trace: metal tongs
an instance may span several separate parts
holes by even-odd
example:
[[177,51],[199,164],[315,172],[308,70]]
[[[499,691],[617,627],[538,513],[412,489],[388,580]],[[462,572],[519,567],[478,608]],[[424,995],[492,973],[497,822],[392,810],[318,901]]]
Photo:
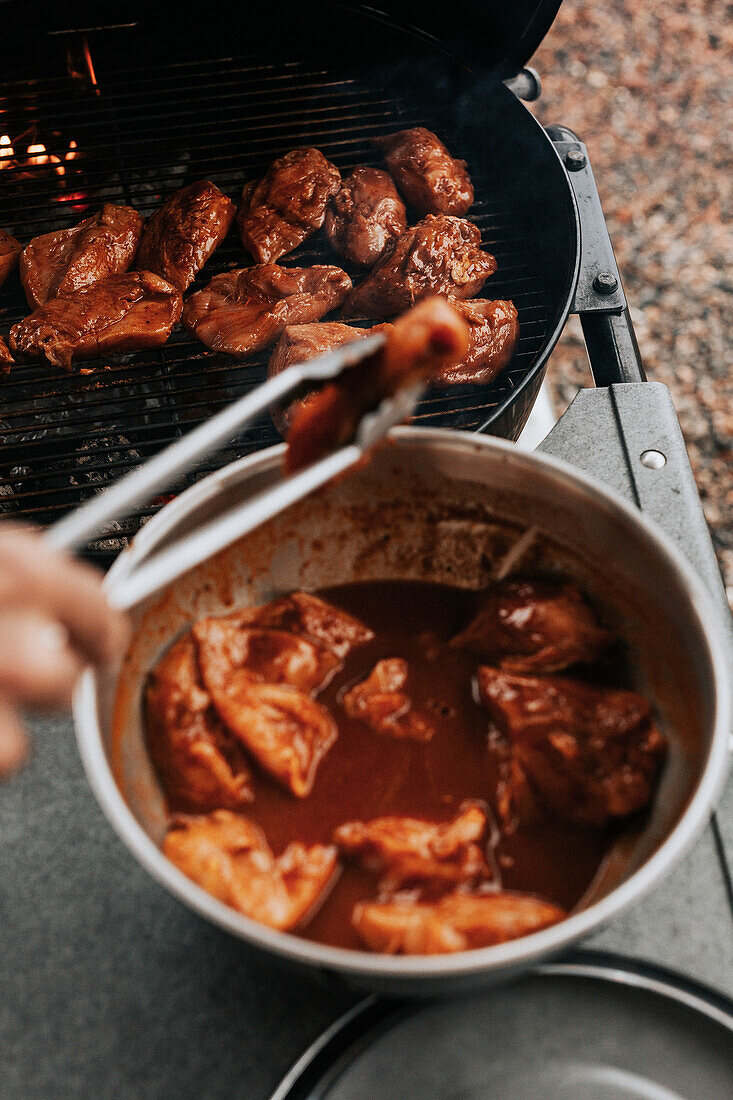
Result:
[[[386,336],[379,334],[350,343],[307,362],[291,366],[237,400],[49,528],[44,537],[56,549],[70,551],[83,547],[89,539],[100,535],[111,520],[119,520],[144,503],[173,480],[234,439],[240,430],[254,417],[285,398],[293,400],[333,380],[383,346]],[[258,494],[145,562],[109,591],[110,602],[118,608],[127,610],[360,461],[361,457],[395,425],[410,417],[425,387],[420,383],[399,390],[362,418],[350,443]]]

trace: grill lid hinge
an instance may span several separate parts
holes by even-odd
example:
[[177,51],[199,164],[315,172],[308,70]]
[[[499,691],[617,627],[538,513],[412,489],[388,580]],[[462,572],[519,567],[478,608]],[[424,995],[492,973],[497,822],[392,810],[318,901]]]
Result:
[[518,98],[527,102],[534,102],[540,98],[542,91],[542,83],[539,73],[533,68],[528,66],[523,68],[513,76],[503,81],[506,87]]

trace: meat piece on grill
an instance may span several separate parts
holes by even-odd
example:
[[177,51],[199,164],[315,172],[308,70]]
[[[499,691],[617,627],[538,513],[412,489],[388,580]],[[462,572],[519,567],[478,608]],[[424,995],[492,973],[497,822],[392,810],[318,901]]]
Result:
[[51,364],[70,369],[72,361],[160,346],[165,343],[181,314],[182,300],[177,290],[164,280],[148,272],[131,272],[121,275],[113,275],[76,291],[73,295],[53,298],[10,330],[10,347],[13,352],[28,358],[44,358]]
[[343,302],[352,285],[348,275],[338,267],[319,265],[308,268],[284,268],[274,264],[264,264],[215,276],[206,288],[191,295],[185,303],[182,323],[195,336],[213,350],[243,357],[260,350],[275,341],[288,325],[316,321]]
[[496,270],[496,258],[481,250],[480,230],[464,219],[440,215],[428,215],[421,222],[405,231],[366,277],[354,289],[347,299],[343,311],[343,317],[361,317],[388,318],[403,311],[429,295],[438,294],[463,299],[473,297]]
[[3,339],[0,337],[0,374],[8,374],[14,362],[14,359]]
[[469,894],[454,892],[432,902],[415,902],[409,898],[358,903],[353,910],[352,925],[370,950],[388,954],[425,955],[451,953],[500,944],[543,929],[565,918],[566,912],[551,902],[533,895],[507,892],[479,894]]
[[454,298],[450,302],[462,315],[469,325],[470,341],[468,353],[463,362],[447,369],[435,381],[437,385],[447,385],[471,383],[476,384],[488,382],[499,374],[511,361],[519,336],[519,327],[517,311],[512,302],[500,300],[471,299],[464,301]]
[[363,415],[400,389],[432,378],[464,356],[468,348],[468,326],[456,311],[443,298],[435,297],[424,302],[396,321],[383,347],[341,374],[338,380],[326,386],[297,409],[290,428],[285,466],[290,473],[306,466],[336,449],[351,439]]
[[151,673],[145,692],[146,727],[147,742],[151,757],[170,805],[179,810],[206,812],[214,808],[240,809],[252,799],[251,776],[244,750],[222,725],[212,705],[210,696],[203,685],[192,635],[188,633],[176,642]]
[[479,694],[496,726],[508,741],[515,783],[521,784],[523,776],[540,801],[559,816],[576,823],[600,827],[615,818],[623,818],[646,807],[652,796],[655,782],[666,751],[666,741],[654,723],[649,702],[637,693],[593,686],[566,678],[522,676],[483,666],[478,671]]
[[381,258],[387,248],[408,226],[404,205],[388,173],[369,167],[357,167],[345,177],[338,191],[332,196],[325,220],[325,232],[333,248],[345,259],[358,266],[371,267]]
[[285,931],[305,923],[323,899],[337,866],[336,849],[330,846],[316,845],[309,847],[297,842],[291,843],[279,857],[274,856],[261,829],[246,817],[223,809],[204,816],[175,815],[163,844],[163,852],[184,874],[213,896],[245,915],[270,927]]
[[238,230],[244,245],[258,263],[271,263],[293,250],[323,225],[329,198],[338,190],[341,180],[339,170],[316,148],[301,148],[290,152],[273,162],[266,174],[260,181],[250,181],[244,187],[237,217]]
[[283,630],[304,638],[321,643],[341,660],[356,646],[372,639],[374,635],[370,629],[354,617],[316,596],[302,592],[293,592],[259,608],[249,609],[242,613],[252,617],[250,622],[264,629]]
[[413,710],[410,697],[404,690],[408,677],[408,664],[403,658],[390,658],[379,661],[367,678],[354,686],[343,696],[342,704],[349,717],[360,719],[376,733],[394,738],[428,742],[434,737],[435,727],[424,716]]
[[56,296],[66,296],[108,277],[126,272],[131,266],[135,257],[143,225],[143,217],[132,208],[107,203],[101,211],[69,229],[56,231],[33,238],[20,255],[20,276],[29,305],[34,310]]
[[406,817],[382,817],[366,823],[357,821],[346,823],[335,830],[333,839],[343,857],[357,859],[369,871],[380,876],[379,891],[388,894],[407,886],[420,886],[432,891],[444,891],[459,884],[477,884],[491,875],[480,843],[487,829],[487,814],[478,804],[464,806],[453,820],[438,824]]
[[548,581],[522,580],[507,580],[494,585],[488,592],[479,612],[470,624],[450,642],[453,646],[473,653],[486,662],[499,665],[507,671],[544,673],[561,671],[575,664],[590,664],[598,658],[611,642],[611,635],[602,628],[593,609],[574,585]]
[[0,287],[2,285],[18,263],[19,256],[22,250],[22,246],[11,234],[4,230],[0,229]]
[[465,161],[454,159],[441,140],[432,132],[422,127],[415,127],[376,140],[382,151],[388,169],[405,199],[421,213],[445,214],[463,217],[474,202],[474,191]]
[[[268,377],[272,377],[293,365],[305,362],[345,344],[365,337],[373,333],[389,330],[392,326],[388,324],[377,325],[372,329],[355,327],[336,322],[322,322],[318,323],[287,326],[274,349],[269,362],[267,371]],[[271,410],[276,427],[284,435],[292,420],[297,405],[309,401],[307,397],[283,410],[278,407]]]
[[199,621],[192,630],[197,645],[199,662],[205,684],[210,691],[233,690],[238,683],[256,682],[287,685],[309,693],[321,688],[340,665],[339,658],[324,645],[281,630],[259,628],[244,624],[237,614],[231,616],[207,618]]
[[235,204],[217,187],[209,181],[198,181],[176,192],[148,219],[143,230],[136,258],[136,269],[149,271],[167,280],[182,293],[188,288],[211,255],[227,236],[235,215]]

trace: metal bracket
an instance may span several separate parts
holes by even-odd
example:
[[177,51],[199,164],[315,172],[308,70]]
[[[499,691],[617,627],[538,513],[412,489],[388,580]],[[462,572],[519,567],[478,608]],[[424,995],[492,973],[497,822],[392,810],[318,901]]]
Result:
[[503,81],[506,87],[518,98],[527,102],[533,102],[539,99],[542,93],[542,83],[538,72],[533,68],[528,66],[522,69],[516,74]]
[[551,126],[546,129],[565,166],[578,206],[582,232],[580,271],[572,311],[578,313],[603,312],[621,312],[627,305],[586,147],[571,130],[563,126]]
[[721,577],[679,424],[669,390],[661,383],[613,384],[606,388],[581,390],[538,449],[561,458],[602,481],[634,503],[674,541],[703,579],[720,609],[733,643],[733,626]]

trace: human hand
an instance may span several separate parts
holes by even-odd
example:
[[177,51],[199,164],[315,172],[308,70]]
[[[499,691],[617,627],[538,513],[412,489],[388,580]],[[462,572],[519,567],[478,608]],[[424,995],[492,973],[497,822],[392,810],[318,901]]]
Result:
[[9,523],[0,525],[0,779],[20,767],[27,753],[27,739],[19,712],[22,707],[43,708],[67,705],[79,674],[86,665],[103,665],[122,653],[129,632],[124,616],[111,608],[101,587],[101,575],[94,569],[48,547],[38,533]]

